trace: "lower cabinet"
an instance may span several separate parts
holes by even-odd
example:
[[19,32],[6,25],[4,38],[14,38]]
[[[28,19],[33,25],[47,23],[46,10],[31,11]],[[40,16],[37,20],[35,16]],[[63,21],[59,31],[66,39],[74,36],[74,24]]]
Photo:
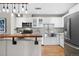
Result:
[[15,45],[12,44],[12,40],[10,39],[8,39],[7,42],[7,56],[19,56],[24,55],[24,53],[23,44],[22,43],[24,42],[17,42],[17,44]]
[[48,37],[43,39],[43,44],[46,45],[59,45],[59,39],[56,38],[58,37]]
[[64,48],[64,33],[60,33],[59,36],[60,42],[60,46]]
[[4,39],[0,39],[0,56],[5,56],[6,54],[6,40]]
[[12,41],[13,40],[9,39],[6,41],[0,41],[0,56],[40,56],[41,54],[41,44],[40,43],[41,43],[39,39],[39,43],[40,44],[36,45],[34,44],[34,40],[30,39],[16,39],[17,43],[18,44],[14,45],[13,46]]
[[39,55],[37,56],[41,55],[41,45],[40,44],[38,45],[34,45],[34,40],[29,39],[25,39],[19,40],[18,38],[17,43],[16,45],[13,45],[11,40],[8,40],[7,43],[7,55],[10,56],[33,56],[36,55],[34,56]]
[[60,39],[60,47],[61,45],[64,49],[64,39]]

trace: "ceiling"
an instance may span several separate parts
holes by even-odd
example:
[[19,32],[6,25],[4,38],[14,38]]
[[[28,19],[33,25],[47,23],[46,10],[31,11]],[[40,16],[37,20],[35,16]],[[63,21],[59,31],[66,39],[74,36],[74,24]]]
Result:
[[[19,3],[13,4],[15,3],[12,4],[9,3],[5,4],[0,4],[0,11],[1,13],[4,5],[6,7],[3,9],[7,10],[6,9],[8,5],[9,12],[12,12],[14,7],[15,7],[15,13],[21,13],[25,13],[26,9],[27,9],[27,14],[34,14],[32,15],[36,16],[38,15],[39,17],[38,13],[39,14],[42,16],[44,15],[49,16],[47,15],[51,16],[54,15],[55,16],[59,15],[63,15],[67,13],[69,9],[75,5],[77,3],[32,3],[26,4],[28,3],[22,4],[24,3],[18,4]],[[22,6],[23,4],[24,8],[25,11],[22,11]],[[18,11],[19,11],[20,12],[18,12]]]
[[[35,14],[47,14],[58,15],[65,14],[67,12],[69,12],[67,11],[77,3],[31,3],[27,5],[28,13]],[[36,8],[37,8],[37,9],[36,10]]]

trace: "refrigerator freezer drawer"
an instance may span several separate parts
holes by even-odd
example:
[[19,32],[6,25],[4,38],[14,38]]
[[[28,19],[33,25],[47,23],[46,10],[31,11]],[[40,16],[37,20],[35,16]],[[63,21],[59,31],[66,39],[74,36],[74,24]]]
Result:
[[69,46],[70,46],[70,47],[75,49],[78,50],[79,50],[79,47],[66,43],[65,44]]
[[64,46],[65,46],[64,50],[65,48],[65,55],[68,56],[79,56],[79,47],[77,47],[68,43],[65,42]]

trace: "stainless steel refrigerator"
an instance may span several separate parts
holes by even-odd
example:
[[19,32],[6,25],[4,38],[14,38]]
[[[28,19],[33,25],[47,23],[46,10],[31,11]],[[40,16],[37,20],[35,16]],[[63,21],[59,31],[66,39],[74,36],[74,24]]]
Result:
[[75,12],[77,13],[74,13],[65,17],[64,20],[64,37],[65,41],[64,45],[65,53],[66,56],[79,56],[79,12]]

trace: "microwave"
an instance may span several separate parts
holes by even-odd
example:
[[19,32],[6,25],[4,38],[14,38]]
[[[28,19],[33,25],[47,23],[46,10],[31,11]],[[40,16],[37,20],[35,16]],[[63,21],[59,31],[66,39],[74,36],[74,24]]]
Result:
[[32,28],[32,22],[23,22],[22,24],[22,28]]

